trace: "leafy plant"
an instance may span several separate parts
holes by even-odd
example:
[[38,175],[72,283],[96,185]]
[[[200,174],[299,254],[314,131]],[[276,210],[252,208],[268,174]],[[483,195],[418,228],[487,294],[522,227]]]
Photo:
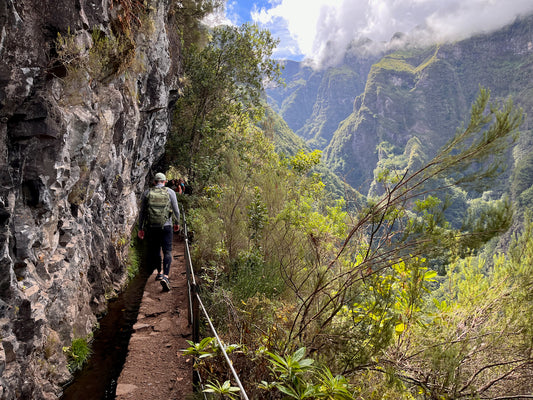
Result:
[[282,356],[270,352],[266,352],[270,358],[271,365],[271,369],[277,381],[269,383],[264,380],[259,386],[265,390],[271,390],[276,389],[288,397],[296,399],[302,399],[311,398],[316,399],[321,398],[325,399],[346,400],[354,399],[355,397],[346,378],[340,375],[334,376],[329,368],[325,366],[318,368],[314,368],[314,360],[309,358],[303,358],[305,354],[305,348],[302,347],[290,355]]
[[268,211],[264,202],[261,197],[260,189],[256,186],[254,189],[254,198],[247,207],[248,211],[249,222],[250,228],[252,232],[251,239],[257,242],[260,238],[261,232],[265,227],[268,220]]
[[314,359],[304,358],[306,349],[303,347],[297,350],[291,355],[282,356],[268,352],[272,365],[272,369],[280,379],[291,381],[298,376],[308,371],[314,362]]
[[218,398],[225,399],[225,398],[234,399],[238,398],[235,394],[241,390],[237,387],[231,386],[231,382],[227,379],[222,385],[217,381],[208,383],[203,391],[207,393],[212,393],[216,394]]
[[142,255],[144,251],[144,242],[141,242],[137,237],[137,226],[132,233],[129,244],[127,259],[126,261],[128,278],[130,281],[138,274],[141,263]]
[[204,358],[213,357],[217,353],[217,349],[216,342],[214,337],[205,337],[200,343],[196,343],[192,341],[186,340],[190,347],[182,351],[184,355],[192,355],[197,357],[201,359]]
[[306,349],[303,347],[297,350],[292,354],[281,356],[270,352],[266,352],[270,358],[271,368],[276,378],[282,381],[273,383],[278,390],[292,398],[299,399],[311,398],[315,396],[317,388],[306,379],[306,373],[311,371],[314,359],[304,358]]
[[248,251],[241,251],[230,265],[231,271],[227,276],[227,279],[223,279],[222,286],[227,289],[232,291],[235,299],[246,302],[248,298],[258,295],[264,295],[268,297],[273,297],[281,291],[284,285],[283,281],[279,276],[276,266],[266,262],[260,250],[256,249]]
[[90,346],[86,338],[77,338],[72,341],[71,346],[63,347],[63,351],[66,355],[69,361],[68,367],[71,372],[74,372],[81,369],[85,363],[89,358],[91,354]]
[[344,376],[340,375],[333,376],[331,370],[327,367],[322,367],[318,373],[319,382],[318,391],[318,398],[322,398],[330,400],[350,400],[356,398],[350,389],[350,386],[347,380]]

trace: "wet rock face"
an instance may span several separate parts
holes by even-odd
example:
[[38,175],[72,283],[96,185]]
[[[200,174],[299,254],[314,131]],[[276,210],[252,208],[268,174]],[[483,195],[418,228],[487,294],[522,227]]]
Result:
[[90,70],[69,70],[58,56],[56,46],[58,33],[73,40],[87,52],[94,43],[91,34],[96,26],[107,37],[112,37],[119,1],[115,0],[112,8],[109,0],[27,0],[23,1],[5,0],[0,3],[0,338],[0,399],[55,399],[61,395],[61,385],[70,379],[62,346],[69,346],[73,338],[85,337],[93,330],[97,315],[105,310],[107,296],[123,287],[127,275],[125,263],[130,236],[138,210],[138,197],[144,188],[152,165],[162,154],[170,119],[169,107],[177,90],[179,49],[176,37],[168,35],[176,29],[168,26],[168,0],[149,0],[143,26],[135,36],[127,55],[133,56],[126,73],[114,67],[110,59],[102,68],[111,70],[104,78],[92,79]]

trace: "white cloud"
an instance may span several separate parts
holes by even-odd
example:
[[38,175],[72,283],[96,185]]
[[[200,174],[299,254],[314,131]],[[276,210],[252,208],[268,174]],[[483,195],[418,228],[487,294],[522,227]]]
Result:
[[274,36],[281,38],[281,45],[277,53],[292,53],[309,55],[313,53],[314,32],[319,14],[320,7],[325,0],[306,0],[304,9],[301,2],[294,0],[284,0],[278,4],[269,9],[261,8],[252,11],[252,19],[260,25],[270,29]]
[[447,12],[441,10],[432,14],[427,17],[427,25],[438,33],[440,39],[445,40],[463,38],[476,33],[485,32],[500,28],[513,21],[519,15],[526,15],[533,12],[533,1],[529,0],[509,0],[505,1],[487,0],[471,0],[467,1],[454,1],[454,8]]
[[225,5],[224,13],[227,20],[230,21],[231,25],[238,25],[239,19],[238,11],[237,10],[238,4],[236,0],[228,0]]
[[213,12],[205,16],[202,22],[208,26],[213,27],[219,25],[237,25],[239,17],[235,9],[236,5],[236,1],[235,0],[231,1],[227,1],[226,5],[224,9],[218,8]]
[[270,29],[274,36],[282,38],[277,55],[290,58],[298,53],[306,57],[322,59],[341,53],[351,41],[360,37],[366,37],[378,42],[389,41],[396,32],[409,33],[416,28],[431,32],[433,40],[452,40],[466,37],[475,33],[491,31],[512,22],[517,15],[524,15],[533,12],[533,0],[305,0],[279,0],[271,3],[271,8],[255,9],[252,14],[253,20],[265,28]]

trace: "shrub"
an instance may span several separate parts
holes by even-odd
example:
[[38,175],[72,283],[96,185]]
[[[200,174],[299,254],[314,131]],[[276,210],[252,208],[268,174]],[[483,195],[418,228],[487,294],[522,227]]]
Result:
[[66,355],[69,361],[68,367],[71,372],[74,372],[81,369],[85,363],[89,358],[91,354],[91,350],[87,338],[77,338],[72,341],[71,346],[63,347],[63,351]]
[[242,251],[237,258],[233,261],[230,269],[231,273],[228,280],[228,284],[233,292],[233,296],[238,300],[246,300],[253,296],[262,294],[269,298],[279,293],[284,286],[283,278],[279,275],[279,270],[271,264],[265,262],[260,250]]

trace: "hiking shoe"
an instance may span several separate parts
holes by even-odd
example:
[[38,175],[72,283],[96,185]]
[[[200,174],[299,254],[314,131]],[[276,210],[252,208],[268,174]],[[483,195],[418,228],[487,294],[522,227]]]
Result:
[[170,283],[168,278],[163,276],[160,282],[162,286],[163,290],[163,291],[167,292],[170,291]]
[[162,280],[163,276],[163,275],[164,274],[158,273],[155,278],[156,281],[158,281]]

